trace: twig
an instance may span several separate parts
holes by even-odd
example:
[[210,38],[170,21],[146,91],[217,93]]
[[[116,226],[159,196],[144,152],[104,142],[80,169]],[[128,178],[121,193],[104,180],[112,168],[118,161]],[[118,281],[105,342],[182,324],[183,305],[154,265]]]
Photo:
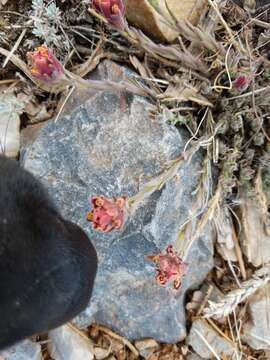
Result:
[[261,93],[262,92],[266,90],[270,90],[270,86],[265,86],[267,87],[262,88],[252,91],[245,93],[241,95],[236,96],[228,98],[227,99],[228,101],[242,98],[250,96]]
[[107,334],[113,338],[117,340],[119,340],[123,342],[123,344],[127,346],[136,357],[139,357],[139,353],[136,348],[132,345],[132,343],[125,338],[117,334],[111,330],[109,329],[104,326],[100,325],[96,325],[96,328],[101,331]]
[[[214,81],[214,84],[212,88],[215,90],[222,90],[222,89],[226,90],[231,90],[232,88],[232,83],[229,69],[228,64],[228,58],[229,54],[232,44],[233,43],[231,43],[228,48],[227,53],[226,51],[225,62],[225,70],[218,74]],[[226,71],[229,82],[229,86],[216,85],[218,80],[220,77]]]
[[209,203],[209,206],[207,211],[206,211],[198,222],[196,228],[195,232],[191,238],[189,240],[186,246],[182,251],[182,257],[184,261],[187,259],[190,250],[192,246],[196,239],[200,236],[202,232],[209,220],[213,218],[214,214],[220,203],[222,193],[221,184],[219,184],[214,196],[212,198]]
[[138,193],[133,196],[129,198],[127,205],[127,210],[129,213],[133,213],[141,203],[157,190],[161,190],[164,185],[169,181],[174,178],[183,162],[189,161],[190,162],[193,156],[201,147],[205,146],[205,142],[206,142],[210,139],[203,137],[201,139],[195,142],[195,144],[185,151],[177,158],[169,162],[169,168],[164,171],[159,175],[147,182]]
[[216,324],[210,319],[206,319],[207,323],[213,327],[217,333],[218,333],[229,342],[233,345],[235,346],[235,345],[232,339],[230,339]]
[[89,337],[81,330],[76,326],[73,324],[69,322],[68,324],[67,322],[67,326],[79,335],[85,339],[89,341],[89,343],[91,343],[91,339],[89,339]]
[[3,79],[5,80],[0,80],[0,85],[2,85],[14,83],[17,83],[21,80],[15,79]]
[[195,333],[198,335],[208,348],[215,357],[217,360],[221,360],[221,359],[213,348],[201,333],[196,329],[194,329]]
[[11,56],[14,54],[21,42],[26,33],[27,29],[24,29],[15,43],[12,49],[8,55],[7,56],[2,66],[4,69],[5,67],[9,61]]
[[196,316],[200,316],[200,315],[203,311],[213,291],[214,287],[211,283],[208,288],[206,294],[203,300],[196,313]]
[[235,252],[239,265],[243,280],[246,280],[246,273],[245,266],[242,254],[241,247],[240,247],[238,238],[236,234],[234,225],[232,223],[232,236],[234,243],[235,248]]
[[75,90],[75,86],[73,86],[69,91],[63,102],[63,103],[60,108],[58,112],[54,121],[55,121],[55,123],[57,122],[67,102],[74,91]]
[[[213,9],[214,9],[218,16],[225,29],[230,37],[230,40],[232,44],[237,48],[235,49],[239,49],[240,46],[239,45],[237,41],[236,41],[234,36],[230,28],[227,24],[219,10],[218,6],[215,0],[208,0],[208,2]],[[243,50],[242,48],[240,52],[243,52]]]

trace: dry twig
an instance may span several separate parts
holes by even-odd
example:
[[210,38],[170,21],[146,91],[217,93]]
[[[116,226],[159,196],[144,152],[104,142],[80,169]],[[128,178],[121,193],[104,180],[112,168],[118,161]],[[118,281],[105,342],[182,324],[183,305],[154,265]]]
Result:
[[260,288],[266,285],[270,279],[270,264],[267,264],[262,268],[258,270],[253,274],[252,278],[242,283],[240,289],[233,290],[224,296],[224,297],[221,301],[217,303],[209,301],[209,307],[204,309],[205,317],[208,318],[221,318],[227,316],[234,311],[238,304],[239,304],[245,300],[253,294]]

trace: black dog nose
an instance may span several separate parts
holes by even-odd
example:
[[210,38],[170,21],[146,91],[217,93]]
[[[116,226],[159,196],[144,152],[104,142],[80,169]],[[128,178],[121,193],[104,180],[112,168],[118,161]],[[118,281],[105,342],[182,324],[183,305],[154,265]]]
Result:
[[90,299],[97,269],[97,256],[94,248],[84,231],[76,225],[63,219],[52,204],[41,184],[30,174],[18,166],[16,162],[0,157],[0,203],[1,207],[0,220],[0,284],[1,288],[0,305],[1,318],[0,325],[0,349],[32,335],[47,331],[69,321],[85,308]]

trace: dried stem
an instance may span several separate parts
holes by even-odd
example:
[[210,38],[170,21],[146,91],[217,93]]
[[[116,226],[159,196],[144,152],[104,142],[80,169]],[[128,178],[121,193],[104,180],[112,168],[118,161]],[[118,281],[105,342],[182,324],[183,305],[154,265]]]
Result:
[[97,329],[107,334],[113,338],[122,342],[123,342],[123,344],[129,348],[136,358],[139,357],[139,353],[136,348],[132,345],[132,343],[125,338],[117,334],[111,330],[105,327],[106,326],[99,325],[95,325]]
[[181,253],[183,260],[186,260],[188,256],[190,250],[193,244],[198,238],[201,234],[208,222],[213,219],[215,212],[219,206],[221,201],[222,196],[222,192],[221,183],[219,183],[219,184],[215,193],[215,194],[209,202],[208,208],[196,225],[196,229],[193,235],[192,236],[185,245],[185,246]]
[[32,75],[30,70],[25,62],[15,55],[10,53],[9,51],[5,49],[0,47],[0,53],[8,58],[16,66],[29,78],[40,88],[44,91],[52,93],[59,93],[65,91],[68,87],[72,87],[85,88],[92,89],[96,91],[125,91],[133,93],[137,95],[146,96],[150,94],[146,89],[139,85],[135,85],[130,82],[125,80],[121,82],[116,82],[109,80],[86,80],[81,78],[81,77],[66,70],[64,76],[55,84],[50,85],[45,83],[38,80]]
[[255,293],[258,289],[263,287],[267,284],[270,279],[270,264],[267,264],[262,268],[258,270],[253,274],[252,278],[242,283],[240,289],[233,290],[226,295],[224,297],[221,301],[217,303],[215,302],[209,301],[209,307],[204,309],[205,317],[209,318],[213,317],[214,318],[221,318],[227,316],[234,311],[238,304],[239,304],[245,300],[250,296]]
[[193,155],[197,152],[201,145],[201,141],[197,141],[190,149],[186,151],[175,160],[170,161],[170,167],[162,173],[145,184],[140,192],[129,198],[127,206],[127,210],[131,213],[135,211],[142,202],[150,196],[156,191],[162,189],[163,186],[176,175],[180,167],[184,161],[190,161]]

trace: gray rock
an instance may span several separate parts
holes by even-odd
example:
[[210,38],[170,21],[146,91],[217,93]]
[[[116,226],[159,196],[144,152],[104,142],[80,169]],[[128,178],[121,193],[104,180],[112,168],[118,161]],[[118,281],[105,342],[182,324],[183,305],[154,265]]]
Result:
[[[177,157],[182,151],[186,141],[185,136],[159,119],[153,119],[148,115],[152,105],[146,99],[123,93],[103,92],[91,96],[81,103],[87,96],[80,94],[72,100],[72,110],[69,104],[69,113],[56,122],[51,122],[41,130],[32,144],[24,149],[22,159],[23,165],[44,182],[64,215],[84,228],[95,245],[98,252],[99,262],[99,269],[94,290],[94,295],[89,306],[77,320],[77,325],[86,326],[94,321],[109,326],[130,339],[153,338],[166,342],[176,342],[185,337],[185,314],[183,304],[185,294],[187,290],[200,284],[211,269],[213,264],[212,257],[213,253],[212,234],[209,228],[193,245],[187,260],[189,264],[187,274],[179,291],[161,287],[154,282],[154,265],[145,259],[146,255],[158,253],[169,244],[173,244],[177,238],[179,226],[184,223],[190,214],[194,198],[193,192],[197,188],[202,162],[202,154],[196,154],[190,163],[186,164],[179,170],[178,175],[161,190],[152,195],[127,222],[123,231],[106,234],[93,231],[90,223],[86,221],[86,214],[90,207],[88,198],[92,196],[102,194],[110,197],[136,194],[143,180],[156,176],[165,169],[168,161]],[[114,80],[119,79],[123,76],[123,69],[109,61],[100,65],[95,77],[107,77]]]
[[[208,324],[206,320],[202,319],[198,319],[193,322],[190,332],[187,339],[187,342],[193,349],[198,355],[204,359],[209,359],[216,358],[214,351],[217,356],[224,357],[226,356],[231,359],[237,359],[236,352],[237,350],[234,348],[233,343],[222,337],[213,327]],[[214,350],[210,351],[210,346]]]
[[243,339],[248,345],[257,350],[270,350],[270,304],[269,300],[270,288],[270,283],[264,287],[256,292],[253,296],[249,298],[249,313],[251,318],[248,322],[244,324],[243,331]]
[[25,341],[19,343],[1,352],[0,353],[0,359],[2,358],[1,357],[6,360],[42,360],[41,346],[37,343],[35,343],[29,340],[25,340]]

